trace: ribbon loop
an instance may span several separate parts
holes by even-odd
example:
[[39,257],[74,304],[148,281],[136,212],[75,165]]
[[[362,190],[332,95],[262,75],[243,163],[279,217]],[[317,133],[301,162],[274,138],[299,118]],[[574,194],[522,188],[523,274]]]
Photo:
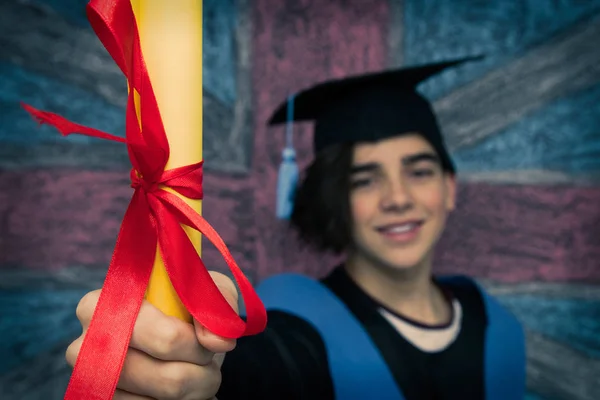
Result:
[[[129,0],[91,0],[87,7],[88,17],[93,28],[103,44],[125,75],[130,85],[126,111],[126,139],[77,124],[55,114],[35,109],[28,105],[22,105],[37,121],[54,125],[64,136],[75,133],[126,143],[132,167],[130,173],[131,185],[135,190],[124,217],[100,297],[86,334],[65,395],[65,400],[111,400],[117,385],[135,322],[152,270],[158,245],[170,279],[185,307],[198,322],[216,335],[232,338],[259,333],[266,327],[266,310],[250,283],[238,267],[218,233],[197,213],[180,198],[164,189],[169,188],[190,199],[202,199],[202,162],[164,171],[169,155],[169,146],[147,70],[143,58],[134,14]],[[221,294],[182,228],[183,223],[201,232],[215,245],[229,266],[239,286],[246,308],[246,322],[236,314]],[[141,116],[141,128],[138,121],[133,96],[136,91],[140,94]]]
[[188,198],[198,200],[203,198],[203,188],[202,190],[203,175],[202,170],[203,162],[198,163],[164,171],[159,181],[159,183],[174,190],[178,193]]

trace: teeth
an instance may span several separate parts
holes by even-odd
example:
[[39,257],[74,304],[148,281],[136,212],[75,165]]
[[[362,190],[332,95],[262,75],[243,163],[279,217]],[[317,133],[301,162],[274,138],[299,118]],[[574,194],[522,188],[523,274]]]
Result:
[[406,224],[404,225],[396,226],[387,230],[388,232],[393,233],[404,233],[409,231],[415,227],[415,224]]

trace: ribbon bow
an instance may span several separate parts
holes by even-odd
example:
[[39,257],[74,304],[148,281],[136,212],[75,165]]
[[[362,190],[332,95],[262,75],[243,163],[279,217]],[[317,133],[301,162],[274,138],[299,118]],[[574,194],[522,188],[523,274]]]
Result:
[[[133,168],[130,175],[134,193],[123,220],[98,304],[85,337],[64,399],[111,399],[114,394],[134,326],[149,280],[158,246],[172,284],[183,304],[194,318],[211,332],[224,337],[233,338],[260,333],[266,327],[266,310],[249,282],[239,268],[218,233],[197,213],[178,196],[164,189],[168,188],[190,199],[202,199],[202,162],[165,171],[164,168],[169,157],[169,147],[157,104],[143,58],[135,18],[129,0],[92,0],[87,6],[88,17],[94,30],[128,80],[130,87],[126,112],[126,139],[71,122],[56,114],[38,110],[28,105],[22,105],[38,122],[53,125],[64,136],[75,133],[126,143]],[[240,289],[246,308],[246,323],[237,315],[221,294],[183,229],[182,224],[198,230],[216,246],[229,266]],[[136,115],[134,99],[135,90],[140,94],[141,128]]]

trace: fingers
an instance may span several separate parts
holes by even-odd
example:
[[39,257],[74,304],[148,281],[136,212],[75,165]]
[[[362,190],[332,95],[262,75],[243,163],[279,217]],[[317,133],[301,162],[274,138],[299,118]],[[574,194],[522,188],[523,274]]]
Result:
[[131,393],[118,389],[114,392],[113,400],[157,400],[151,397],[143,396]]
[[[137,319],[114,398],[118,400],[126,400],[213,399],[221,383],[220,368],[226,353],[235,347],[236,341],[220,337],[203,328],[197,321],[191,324],[166,315],[145,300],[141,306]],[[66,358],[69,365],[74,367],[99,298],[101,291],[96,290],[84,295],[75,311],[83,329],[82,335],[70,344],[66,352]],[[223,274],[211,272],[211,276],[225,298],[234,310],[238,313],[238,294],[233,281]]]
[[218,366],[213,362],[206,366],[200,366],[183,362],[166,362],[149,357],[143,353],[134,349],[130,349],[125,360],[118,387],[124,391],[159,399],[175,399],[182,400],[186,399],[211,398],[216,394],[221,382],[221,375]]
[[[235,347],[236,343],[235,339],[224,338],[216,335],[204,328],[198,321],[194,321],[196,331],[196,335],[200,345],[206,349],[215,353],[224,353],[233,350]],[[223,274],[215,271],[210,271],[211,276],[224,297],[232,308],[237,312],[239,312],[238,305],[238,293],[234,283],[230,278]]]
[[[200,365],[205,365],[211,362],[214,353],[204,348],[200,345],[193,325],[166,315],[145,300],[141,306],[130,342],[130,346],[158,359],[168,361],[184,361]],[[82,325],[84,334],[87,330],[100,295],[100,289],[88,293],[82,298],[77,307],[76,314]]]
[[[141,307],[136,323],[130,346],[161,360],[169,360],[186,361],[202,365],[211,361],[213,353],[223,353],[235,349],[236,340],[223,338],[212,333],[195,321],[195,332],[191,325],[172,317],[165,315],[145,300]],[[85,295],[78,304],[76,314],[82,325],[84,333],[87,330],[100,295],[100,290],[95,290]],[[211,276],[225,298],[234,310],[238,313],[238,293],[232,280],[222,273],[210,271]]]
[[174,317],[167,316],[148,302],[143,302],[131,339],[130,347],[141,351],[155,358],[166,361],[183,361],[200,365],[206,365],[210,363],[214,354],[200,345],[197,339],[194,326]]
[[70,344],[67,349],[65,357],[68,364],[72,367],[74,367],[75,363],[81,347],[84,335],[82,333],[82,335]]
[[80,322],[84,331],[88,328],[94,311],[96,307],[100,294],[101,290],[100,289],[89,292],[80,300],[76,309],[76,315]]
[[[115,394],[115,399],[133,400],[140,399],[176,399],[180,400],[187,399],[210,398],[216,394],[221,382],[220,365],[215,361],[211,361],[207,366],[200,366],[185,362],[164,361],[153,358],[138,350],[130,348],[125,359],[118,384],[118,398]],[[69,346],[66,357],[69,364],[73,367],[83,339],[83,335]]]

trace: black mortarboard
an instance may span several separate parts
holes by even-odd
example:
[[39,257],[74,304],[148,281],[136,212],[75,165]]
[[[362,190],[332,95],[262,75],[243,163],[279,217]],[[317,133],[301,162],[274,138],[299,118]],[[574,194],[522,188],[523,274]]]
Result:
[[330,145],[343,142],[354,142],[375,141],[410,132],[418,132],[428,140],[437,152],[446,171],[454,172],[455,168],[448,153],[430,102],[417,92],[416,88],[421,82],[445,69],[481,57],[469,57],[460,59],[349,77],[320,83],[293,96],[293,115],[289,115],[289,100],[278,107],[270,119],[268,124],[272,125],[295,121],[314,121],[314,147],[315,153]]

